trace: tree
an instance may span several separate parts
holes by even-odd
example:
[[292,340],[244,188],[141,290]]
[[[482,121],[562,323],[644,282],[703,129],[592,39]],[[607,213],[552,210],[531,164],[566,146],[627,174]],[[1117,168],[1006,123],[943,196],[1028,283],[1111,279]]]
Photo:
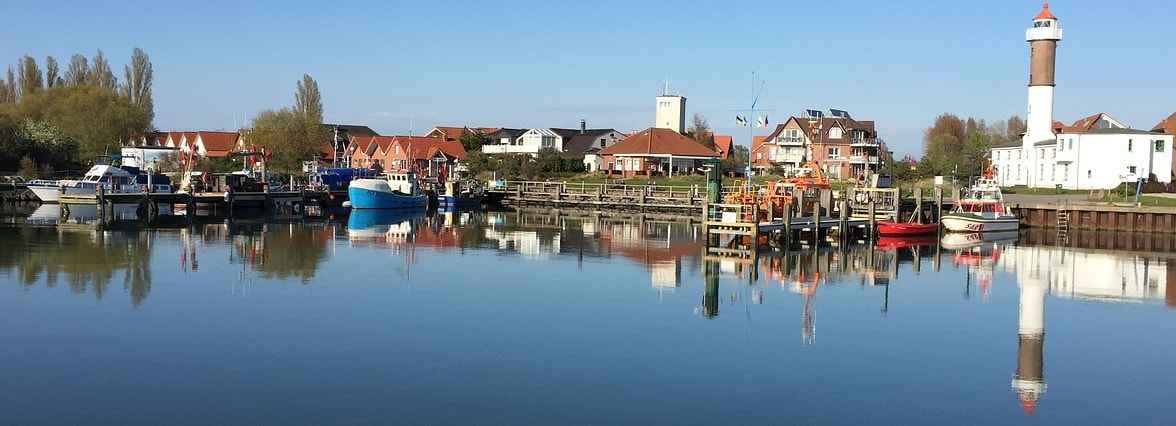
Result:
[[80,54],[74,54],[71,58],[69,65],[64,77],[64,84],[68,86],[80,86],[85,85],[90,75],[90,69],[88,59],[84,56]]
[[33,159],[28,156],[25,156],[20,159],[20,167],[18,173],[21,176],[27,179],[34,179],[38,177],[38,170],[35,163]]
[[117,87],[117,79],[115,78],[108,61],[101,50],[98,50],[92,61],[86,80],[86,84],[92,86],[114,91]]
[[85,158],[108,153],[125,141],[129,141],[133,136],[146,133],[150,126],[150,118],[147,113],[112,91],[99,87],[81,86],[77,87],[57,87],[22,97],[20,103],[15,105],[17,115],[27,121],[47,123],[60,132],[60,137],[77,143],[77,154]]
[[46,70],[45,87],[50,88],[62,85],[62,80],[60,73],[59,65],[55,58],[47,55],[45,64]]
[[316,124],[323,122],[323,108],[320,91],[316,81],[308,74],[304,74],[301,81],[297,82],[297,87],[295,99],[295,111],[300,114],[305,116]]
[[263,150],[267,169],[283,173],[297,173],[301,171],[303,161],[311,160],[320,153],[321,146],[329,137],[325,129],[317,123],[309,120],[307,116],[289,108],[282,108],[277,110],[267,110],[260,113],[253,119],[250,126],[245,132],[245,139],[256,148]]
[[124,83],[122,87],[122,93],[132,104],[144,110],[153,118],[153,101],[152,96],[153,68],[147,54],[139,48],[135,48],[132,55],[131,63],[124,67]]
[[15,73],[10,65],[7,70],[6,79],[0,79],[0,104],[11,103],[15,103],[17,100],[16,86],[15,79]]
[[553,148],[544,148],[539,151],[535,162],[536,164],[537,171],[544,174],[557,173],[563,171],[563,159],[559,151],[558,151]]
[[734,145],[732,149],[732,154],[727,158],[722,159],[721,162],[722,171],[726,174],[739,174],[745,172],[750,160],[750,151],[746,146],[740,145]]
[[715,147],[714,142],[713,133],[706,119],[701,114],[695,113],[693,116],[692,124],[690,128],[687,132],[687,136],[705,146],[712,149]]
[[30,56],[26,55],[20,60],[20,77],[19,96],[25,96],[30,95],[44,88],[44,81],[40,70],[34,58]]
[[466,129],[459,138],[459,140],[468,154],[476,151],[480,151],[483,144],[485,143],[486,135],[482,132],[470,129]]

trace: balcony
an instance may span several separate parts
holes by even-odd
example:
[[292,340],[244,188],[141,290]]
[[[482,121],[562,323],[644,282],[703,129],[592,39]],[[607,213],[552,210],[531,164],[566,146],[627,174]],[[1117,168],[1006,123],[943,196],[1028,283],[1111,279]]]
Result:
[[805,138],[801,137],[784,137],[782,136],[775,139],[776,144],[782,146],[803,146],[805,142]]
[[803,154],[778,154],[772,157],[768,160],[774,163],[799,163],[803,162]]
[[884,141],[879,138],[856,138],[851,140],[851,146],[858,147],[877,147]]
[[851,155],[849,158],[850,163],[861,164],[875,164],[879,162],[879,156],[855,155]]

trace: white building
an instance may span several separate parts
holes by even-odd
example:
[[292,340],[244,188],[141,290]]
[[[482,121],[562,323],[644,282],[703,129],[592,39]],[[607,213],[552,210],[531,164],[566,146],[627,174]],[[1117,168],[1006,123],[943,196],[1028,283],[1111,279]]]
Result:
[[686,112],[686,98],[681,96],[670,95],[666,93],[656,98],[657,104],[655,118],[655,127],[660,128],[673,130],[681,134],[685,134]]
[[1040,188],[1060,188],[1080,190],[1109,189],[1155,175],[1157,182],[1171,183],[1173,167],[1173,135],[1130,128],[1121,122],[1102,112],[1076,121],[1073,126],[1055,126],[1054,139],[1036,142],[1028,152],[1021,146],[993,148],[990,154],[997,181],[1003,186],[1024,186]]
[[593,149],[598,150],[610,146],[625,136],[615,129],[589,129],[582,121],[580,129],[545,128],[534,128],[523,131],[516,136],[506,132],[501,132],[501,136],[495,134],[482,148],[484,154],[505,154],[520,153],[536,155],[543,149],[553,149],[570,157],[580,158]]
[[1045,3],[1025,35],[1031,50],[1026,131],[1019,144],[994,147],[989,154],[999,185],[1085,190],[1114,188],[1125,182],[1133,182],[1154,175],[1159,182],[1168,183],[1172,178],[1172,135],[1133,129],[1103,113],[1084,118],[1067,127],[1053,120],[1056,46],[1064,34],[1059,22]]

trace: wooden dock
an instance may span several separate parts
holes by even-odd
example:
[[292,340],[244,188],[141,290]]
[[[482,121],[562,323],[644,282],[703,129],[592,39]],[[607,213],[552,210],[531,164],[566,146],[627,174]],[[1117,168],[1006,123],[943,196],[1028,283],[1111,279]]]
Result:
[[705,189],[695,186],[675,186],[578,183],[525,181],[504,181],[487,188],[488,199],[501,200],[504,204],[535,205],[576,208],[604,208],[617,210],[685,213],[697,215],[702,211],[705,200]]
[[276,210],[282,206],[289,206],[296,211],[305,211],[306,206],[326,206],[331,204],[333,193],[326,191],[322,191],[230,192],[173,193],[167,192],[132,192],[108,193],[101,186],[96,194],[88,195],[61,195],[59,202],[67,212],[70,205],[97,205],[100,218],[115,205],[138,205],[142,215],[149,220],[158,217],[161,205],[168,205],[172,207],[183,206],[187,215],[193,217],[199,206],[209,207],[213,213],[220,212],[230,217],[240,209],[259,209],[267,211]]
[[1017,204],[1011,206],[1012,211],[1020,220],[1022,226],[1053,229],[1064,234],[1072,230],[1089,231],[1136,232],[1176,234],[1176,208],[1166,207],[1147,207],[1062,203],[1058,204]]

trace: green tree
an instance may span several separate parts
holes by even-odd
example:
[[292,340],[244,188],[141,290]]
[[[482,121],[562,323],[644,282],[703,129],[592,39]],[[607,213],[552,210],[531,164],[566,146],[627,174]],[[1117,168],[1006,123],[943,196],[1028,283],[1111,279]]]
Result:
[[740,145],[734,145],[732,149],[732,154],[727,158],[721,159],[721,166],[724,173],[730,174],[744,173],[750,160],[750,151],[746,146]]
[[19,95],[23,97],[36,93],[44,88],[44,81],[40,70],[34,58],[30,56],[26,55],[20,59],[20,78]]
[[153,118],[153,101],[152,97],[153,67],[147,54],[139,48],[135,48],[132,55],[131,62],[124,67],[124,83],[121,89],[123,95],[134,105],[144,110]]
[[302,162],[315,158],[320,152],[321,144],[330,137],[324,128],[305,115],[289,108],[282,108],[277,110],[267,110],[260,113],[253,119],[249,128],[245,130],[245,138],[247,142],[265,153],[267,169],[283,173],[297,173],[301,171]]
[[482,146],[486,140],[486,135],[478,130],[467,129],[460,135],[459,139],[467,153],[472,153],[476,151],[480,151]]
[[90,75],[90,69],[88,59],[84,56],[80,54],[74,54],[70,60],[69,66],[64,77],[64,84],[68,86],[80,86],[85,85]]
[[553,148],[543,148],[538,152],[536,160],[537,171],[544,174],[557,173],[563,171],[563,159],[559,151],[558,151]]
[[136,135],[144,134],[150,128],[150,115],[114,92],[101,87],[81,86],[77,87],[57,87],[22,97],[20,103],[15,105],[18,116],[31,121],[48,123],[59,131],[62,138],[76,142],[79,156],[86,158],[109,153]]
[[295,98],[295,111],[317,124],[323,122],[323,108],[321,96],[317,82],[308,74],[304,74],[301,80],[297,84],[297,88]]

